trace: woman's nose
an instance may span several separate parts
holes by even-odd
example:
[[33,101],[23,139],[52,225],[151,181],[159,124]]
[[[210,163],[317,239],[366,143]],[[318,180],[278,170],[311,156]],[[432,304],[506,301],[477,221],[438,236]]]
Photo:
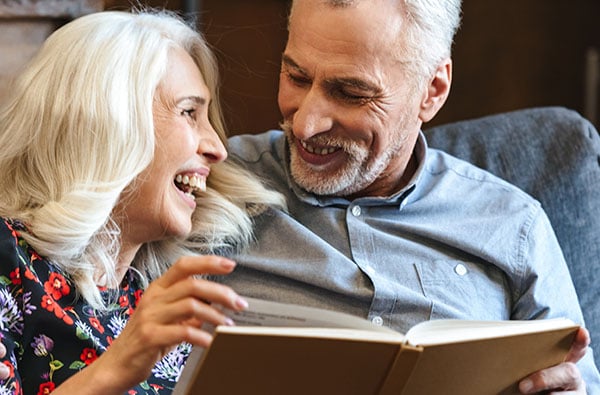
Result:
[[205,132],[201,133],[201,137],[199,141],[198,148],[198,154],[204,157],[212,164],[218,163],[224,161],[227,157],[227,152],[224,145],[219,136],[211,125]]

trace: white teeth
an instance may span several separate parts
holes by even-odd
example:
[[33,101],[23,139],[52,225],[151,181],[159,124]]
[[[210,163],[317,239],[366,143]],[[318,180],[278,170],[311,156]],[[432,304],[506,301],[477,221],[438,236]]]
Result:
[[179,184],[185,185],[189,187],[189,191],[184,193],[190,197],[194,197],[193,194],[194,191],[199,191],[206,192],[206,178],[198,174],[186,175],[178,174],[175,178],[175,182]]
[[199,191],[205,192],[206,190],[206,180],[205,178],[201,178],[199,179],[198,180],[198,184],[196,185],[196,189],[201,190]]
[[330,148],[325,147],[320,149],[317,149],[311,145],[310,145],[304,141],[300,141],[301,144],[304,149],[310,153],[320,155],[325,155],[330,154],[336,151],[338,149],[334,147],[328,147]]

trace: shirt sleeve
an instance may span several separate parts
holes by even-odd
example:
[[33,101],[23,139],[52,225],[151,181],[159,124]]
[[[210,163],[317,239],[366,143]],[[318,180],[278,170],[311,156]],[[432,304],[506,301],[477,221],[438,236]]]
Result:
[[[543,319],[557,317],[566,317],[583,326],[584,324],[583,316],[575,289],[563,253],[547,216],[541,207],[532,218],[529,226],[524,227],[521,237],[519,256],[521,270],[523,274],[521,281],[521,288],[513,310],[512,319]],[[600,375],[594,361],[591,347],[578,365],[588,389],[588,393],[600,393]]]

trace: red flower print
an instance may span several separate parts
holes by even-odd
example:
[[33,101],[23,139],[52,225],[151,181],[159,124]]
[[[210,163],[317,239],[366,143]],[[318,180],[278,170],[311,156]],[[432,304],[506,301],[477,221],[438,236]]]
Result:
[[74,323],[73,319],[69,316],[65,314],[62,318],[63,322],[64,322],[69,325],[73,325]]
[[58,273],[51,273],[49,279],[44,284],[44,289],[47,294],[52,296],[55,300],[59,300],[62,297],[70,293],[70,288],[66,281],[62,275]]
[[19,235],[15,230],[11,224],[6,221],[4,221],[4,222],[7,227],[11,232],[12,236],[16,239],[20,236]]
[[87,365],[89,365],[93,362],[98,358],[98,356],[95,349],[89,348],[84,348],[80,356],[80,359]]
[[127,296],[128,295],[124,295],[120,296],[118,301],[120,306],[123,307],[127,307],[129,304],[129,300]]
[[134,291],[135,305],[137,307],[142,296],[143,292],[143,290],[141,289]]
[[67,315],[60,305],[58,305],[54,299],[48,295],[43,295],[41,304],[43,308],[49,311],[54,313],[56,317],[62,320],[69,325],[72,325],[74,322],[72,318]]
[[26,268],[25,273],[25,277],[30,280],[36,280],[36,277],[34,273],[28,268]]
[[90,323],[99,333],[103,334],[104,332],[104,327],[103,327],[98,319],[94,317],[90,317],[92,318],[89,318]]
[[55,388],[55,384],[52,382],[48,382],[40,384],[38,392],[38,395],[46,395],[52,392]]
[[[51,312],[55,312],[55,309],[61,309],[59,308],[61,307],[56,304],[54,299],[47,295],[43,295],[42,298],[42,307],[47,310]],[[59,318],[63,317],[57,315],[58,319]]]
[[137,391],[136,391],[132,389],[128,391],[128,395],[136,395],[137,393]]
[[19,268],[15,268],[14,270],[10,272],[10,278],[13,285],[19,285],[22,283],[20,274],[20,270]]
[[30,250],[30,254],[31,258],[30,257],[30,262],[32,262],[32,263],[37,260],[42,260],[42,258],[36,251],[32,250]]

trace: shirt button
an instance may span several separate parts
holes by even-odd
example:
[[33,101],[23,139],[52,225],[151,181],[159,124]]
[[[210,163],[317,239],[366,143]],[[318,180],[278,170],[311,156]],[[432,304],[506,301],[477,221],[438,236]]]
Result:
[[465,276],[463,275],[467,274],[467,268],[462,264],[457,264],[454,269],[455,273],[456,273],[460,276]]
[[360,206],[353,206],[351,210],[353,216],[357,217],[361,215],[361,210]]
[[372,323],[377,326],[383,326],[383,320],[380,316],[376,316],[371,319]]

